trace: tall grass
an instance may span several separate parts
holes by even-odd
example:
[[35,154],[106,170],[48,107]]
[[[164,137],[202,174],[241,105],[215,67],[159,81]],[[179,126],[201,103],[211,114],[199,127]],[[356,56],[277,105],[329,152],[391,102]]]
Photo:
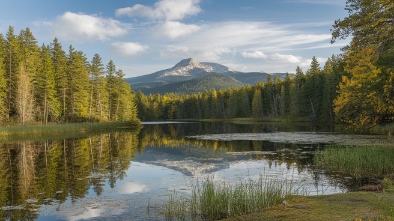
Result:
[[260,177],[258,181],[251,180],[234,184],[222,182],[214,182],[212,178],[208,178],[200,182],[197,181],[192,187],[192,192],[189,197],[181,196],[174,193],[169,196],[169,199],[164,208],[164,213],[166,220],[217,220],[229,217],[258,212],[265,208],[282,203],[287,195],[292,194],[292,185],[282,181],[270,180]]
[[387,175],[394,173],[394,146],[388,146],[354,147],[342,146],[338,145],[325,148],[326,149],[314,155],[314,162],[317,167],[331,172],[336,172],[360,178],[363,177],[379,177],[381,178]]

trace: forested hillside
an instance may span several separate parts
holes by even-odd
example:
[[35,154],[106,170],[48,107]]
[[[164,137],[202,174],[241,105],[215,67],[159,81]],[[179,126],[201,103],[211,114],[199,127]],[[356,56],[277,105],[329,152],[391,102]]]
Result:
[[38,122],[45,124],[49,122],[127,121],[138,121],[134,92],[130,89],[130,85],[124,81],[124,75],[122,70],[117,70],[112,59],[105,67],[99,54],[95,54],[90,62],[84,53],[69,46],[67,54],[63,49],[61,44],[56,38],[48,45],[39,46],[36,39],[30,29],[21,30],[19,34],[15,34],[14,28],[10,26],[5,36],[0,33],[0,124],[24,124]]
[[161,86],[155,87],[150,89],[150,93],[154,94],[159,93],[166,93],[189,94],[191,94],[214,89],[218,90],[219,89],[238,88],[243,86],[244,84],[231,77],[224,74],[212,73],[211,74],[198,78],[179,82],[169,83]]
[[344,74],[343,70],[344,60],[339,56],[332,56],[326,63],[322,69],[316,58],[313,58],[310,67],[305,73],[299,68],[297,68],[295,77],[287,76],[283,81],[279,78],[271,79],[269,77],[266,83],[261,82],[254,85],[224,90],[211,90],[206,92],[189,95],[180,95],[172,94],[158,95],[151,95],[147,96],[141,93],[137,93],[137,104],[139,111],[139,117],[144,120],[167,119],[187,119],[214,118],[218,119],[252,117],[256,118],[285,116],[290,117],[301,117],[314,120],[329,121],[334,121],[333,104],[339,82]]

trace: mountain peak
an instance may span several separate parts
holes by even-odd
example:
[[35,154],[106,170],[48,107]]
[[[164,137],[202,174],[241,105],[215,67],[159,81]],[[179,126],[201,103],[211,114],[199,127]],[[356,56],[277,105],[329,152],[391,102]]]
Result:
[[185,67],[190,65],[195,66],[199,65],[199,62],[198,62],[191,58],[186,58],[188,59],[184,59],[177,63],[174,67],[175,68],[181,67]]

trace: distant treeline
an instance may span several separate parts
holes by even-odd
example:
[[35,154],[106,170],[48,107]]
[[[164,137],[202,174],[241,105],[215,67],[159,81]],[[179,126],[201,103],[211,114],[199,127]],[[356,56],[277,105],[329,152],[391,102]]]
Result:
[[10,26],[5,37],[0,33],[0,124],[24,124],[38,122],[44,123],[53,122],[123,121],[138,121],[135,103],[135,95],[129,84],[125,82],[122,70],[117,70],[112,59],[105,67],[100,56],[96,53],[90,63],[83,51],[77,51],[70,45],[67,55],[56,37],[51,44],[39,46],[35,38],[29,28],[20,31],[19,35],[14,34],[14,28]]
[[254,85],[224,90],[212,90],[201,93],[186,95],[169,94],[161,95],[145,95],[141,93],[137,93],[137,103],[140,119],[145,120],[174,119],[210,119],[243,118],[286,117],[301,118],[309,120],[315,120],[332,122],[336,119],[334,117],[333,102],[336,96],[339,83],[345,74],[343,70],[344,62],[340,56],[332,56],[325,64],[323,69],[314,56],[313,58],[310,67],[305,73],[297,66],[295,77],[290,77],[288,74],[285,79],[275,78],[274,79],[268,78],[267,82],[261,82]]

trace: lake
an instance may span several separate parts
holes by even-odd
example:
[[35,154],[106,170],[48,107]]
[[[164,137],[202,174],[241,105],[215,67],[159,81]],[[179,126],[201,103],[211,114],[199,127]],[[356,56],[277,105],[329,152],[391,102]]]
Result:
[[28,138],[16,141],[3,141],[0,150],[0,219],[5,220],[149,220],[164,220],[160,210],[171,193],[187,194],[194,183],[207,178],[211,178],[218,182],[235,183],[251,179],[256,180],[261,177],[289,182],[301,193],[310,195],[339,193],[351,190],[349,183],[352,178],[332,174],[328,175],[314,168],[313,159],[314,152],[330,143],[338,143],[351,144],[355,142],[370,142],[385,138],[377,136],[364,136],[335,133],[335,129],[329,126],[305,124],[297,125],[286,125],[275,123],[236,124],[216,122],[144,122],[142,129],[130,131],[124,128],[110,133],[92,135],[88,137],[65,135],[63,139],[57,135],[55,139],[41,139]]

